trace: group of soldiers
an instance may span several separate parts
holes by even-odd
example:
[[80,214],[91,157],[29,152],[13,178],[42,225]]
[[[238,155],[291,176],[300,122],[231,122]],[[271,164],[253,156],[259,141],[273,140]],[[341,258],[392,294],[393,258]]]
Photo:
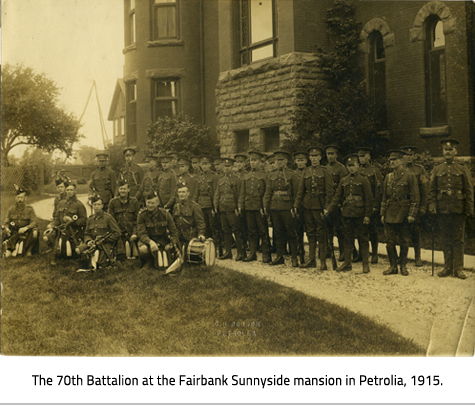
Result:
[[[236,248],[236,261],[250,262],[258,260],[258,252],[262,252],[262,262],[271,265],[285,264],[284,256],[289,253],[292,267],[317,268],[317,254],[320,270],[327,270],[326,258],[331,258],[336,271],[351,271],[353,262],[362,262],[362,273],[370,272],[369,263],[378,264],[378,221],[384,225],[390,267],[382,273],[409,275],[407,267],[409,242],[413,243],[416,266],[421,266],[420,220],[428,212],[436,217],[442,232],[445,267],[437,275],[443,277],[451,275],[464,280],[463,264],[465,219],[473,215],[473,182],[467,167],[455,160],[458,141],[444,138],[441,142],[444,162],[434,168],[430,177],[422,165],[414,163],[417,147],[403,147],[389,152],[390,171],[384,179],[378,168],[371,164],[372,147],[361,147],[338,163],[340,148],[335,145],[309,148],[305,151],[292,153],[279,151],[267,156],[257,151],[236,155],[232,158],[213,158],[207,155],[186,158],[172,151],[159,156],[146,156],[147,171],[133,161],[137,150],[131,146],[124,150],[126,164],[117,175],[107,167],[108,157],[105,153],[97,154],[99,168],[91,174],[89,202],[93,212],[88,219],[85,207],[76,197],[76,185],[66,178],[58,176],[56,183],[59,194],[54,203],[53,220],[42,238],[54,253],[69,257],[87,255],[83,260],[93,260],[94,267],[106,265],[115,257],[119,260],[140,258],[142,268],[154,265],[169,266],[174,259],[186,253],[186,246],[194,238],[214,240],[219,259],[233,259],[232,247]],[[28,254],[38,235],[33,210],[24,204],[24,192],[19,192],[16,204],[9,209],[6,224],[13,224],[32,237],[25,249]],[[337,268],[333,244],[335,235],[338,241],[339,259],[342,263]],[[10,256],[15,250],[15,240],[10,240],[6,256]],[[304,232],[308,239],[308,254],[304,247]],[[399,255],[395,244],[400,244]]]

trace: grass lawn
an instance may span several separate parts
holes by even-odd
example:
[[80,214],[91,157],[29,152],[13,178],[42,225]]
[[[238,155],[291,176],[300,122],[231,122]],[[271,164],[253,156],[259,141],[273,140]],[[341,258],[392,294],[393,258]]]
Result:
[[1,355],[137,356],[186,356],[333,355],[424,355],[423,351],[411,342],[368,318],[327,302],[277,284],[216,266],[212,268],[198,267],[185,269],[178,277],[164,277],[153,271],[138,270],[138,262],[130,261],[126,265],[93,273],[76,273],[75,262],[65,261],[52,268],[43,254],[28,258],[1,260],[2,290]]

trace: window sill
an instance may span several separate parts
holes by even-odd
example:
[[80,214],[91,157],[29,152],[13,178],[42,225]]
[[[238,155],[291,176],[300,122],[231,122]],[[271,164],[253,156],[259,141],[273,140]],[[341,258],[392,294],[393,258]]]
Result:
[[421,127],[419,130],[419,135],[424,138],[450,136],[450,133],[449,126],[440,126],[436,127]]
[[123,54],[125,54],[130,51],[136,50],[137,49],[136,44],[137,43],[132,43],[134,44],[131,44],[127,46],[122,50]]
[[148,41],[147,43],[147,47],[161,47],[180,46],[184,46],[184,41],[182,40],[172,39],[168,39],[166,40],[162,40]]

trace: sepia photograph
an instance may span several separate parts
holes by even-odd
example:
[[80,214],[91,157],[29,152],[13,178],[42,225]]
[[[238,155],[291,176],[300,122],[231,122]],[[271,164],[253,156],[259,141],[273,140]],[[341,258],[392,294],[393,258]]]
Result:
[[475,233],[474,210],[475,146],[475,2],[469,1],[229,0],[1,0],[1,329],[0,352],[2,356],[137,357],[473,357],[475,342]]

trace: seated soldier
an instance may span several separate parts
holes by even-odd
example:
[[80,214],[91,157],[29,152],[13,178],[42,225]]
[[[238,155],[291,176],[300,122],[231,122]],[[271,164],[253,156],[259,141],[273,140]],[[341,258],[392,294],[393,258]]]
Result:
[[93,208],[94,214],[87,219],[84,238],[84,242],[76,248],[76,254],[91,257],[89,261],[94,269],[113,263],[113,248],[115,244],[120,237],[120,229],[114,218],[107,213],[103,211],[103,202],[101,196],[92,196],[90,199]]
[[151,192],[145,196],[146,208],[139,213],[137,221],[137,234],[139,238],[138,244],[142,268],[146,268],[151,267],[153,261],[156,269],[161,267],[166,268],[172,263],[172,250],[176,244],[179,246],[178,232],[172,217],[168,211],[159,208],[159,199],[156,192]]
[[180,243],[184,244],[183,251],[183,258],[187,253],[187,248],[188,244],[193,238],[197,238],[204,242],[205,236],[206,226],[203,213],[199,204],[189,199],[190,193],[188,186],[184,185],[178,185],[178,194],[179,202],[174,206],[173,213],[175,223],[178,230]]
[[15,204],[10,207],[7,212],[7,216],[5,222],[5,233],[8,239],[3,238],[5,246],[5,257],[21,255],[31,256],[31,253],[39,253],[39,242],[36,216],[32,207],[26,204],[26,190],[15,185],[16,195]]
[[[76,196],[76,184],[70,183],[66,189],[66,198],[59,201],[52,225],[52,229],[54,233],[55,252],[53,258],[57,255],[70,257],[73,256],[72,249],[80,245],[83,237],[83,231],[86,224],[87,214],[85,206]],[[43,239],[49,240],[50,235],[45,235]],[[51,259],[51,264],[56,265],[55,259]]]
[[124,180],[119,180],[118,183],[119,188],[118,189],[119,195],[110,201],[108,212],[117,222],[121,231],[121,236],[118,241],[117,246],[117,259],[120,261],[127,259],[134,259],[138,255],[138,251],[136,243],[137,237],[137,230],[136,226],[137,216],[140,209],[139,201],[134,197],[130,197],[130,189],[128,183]]

